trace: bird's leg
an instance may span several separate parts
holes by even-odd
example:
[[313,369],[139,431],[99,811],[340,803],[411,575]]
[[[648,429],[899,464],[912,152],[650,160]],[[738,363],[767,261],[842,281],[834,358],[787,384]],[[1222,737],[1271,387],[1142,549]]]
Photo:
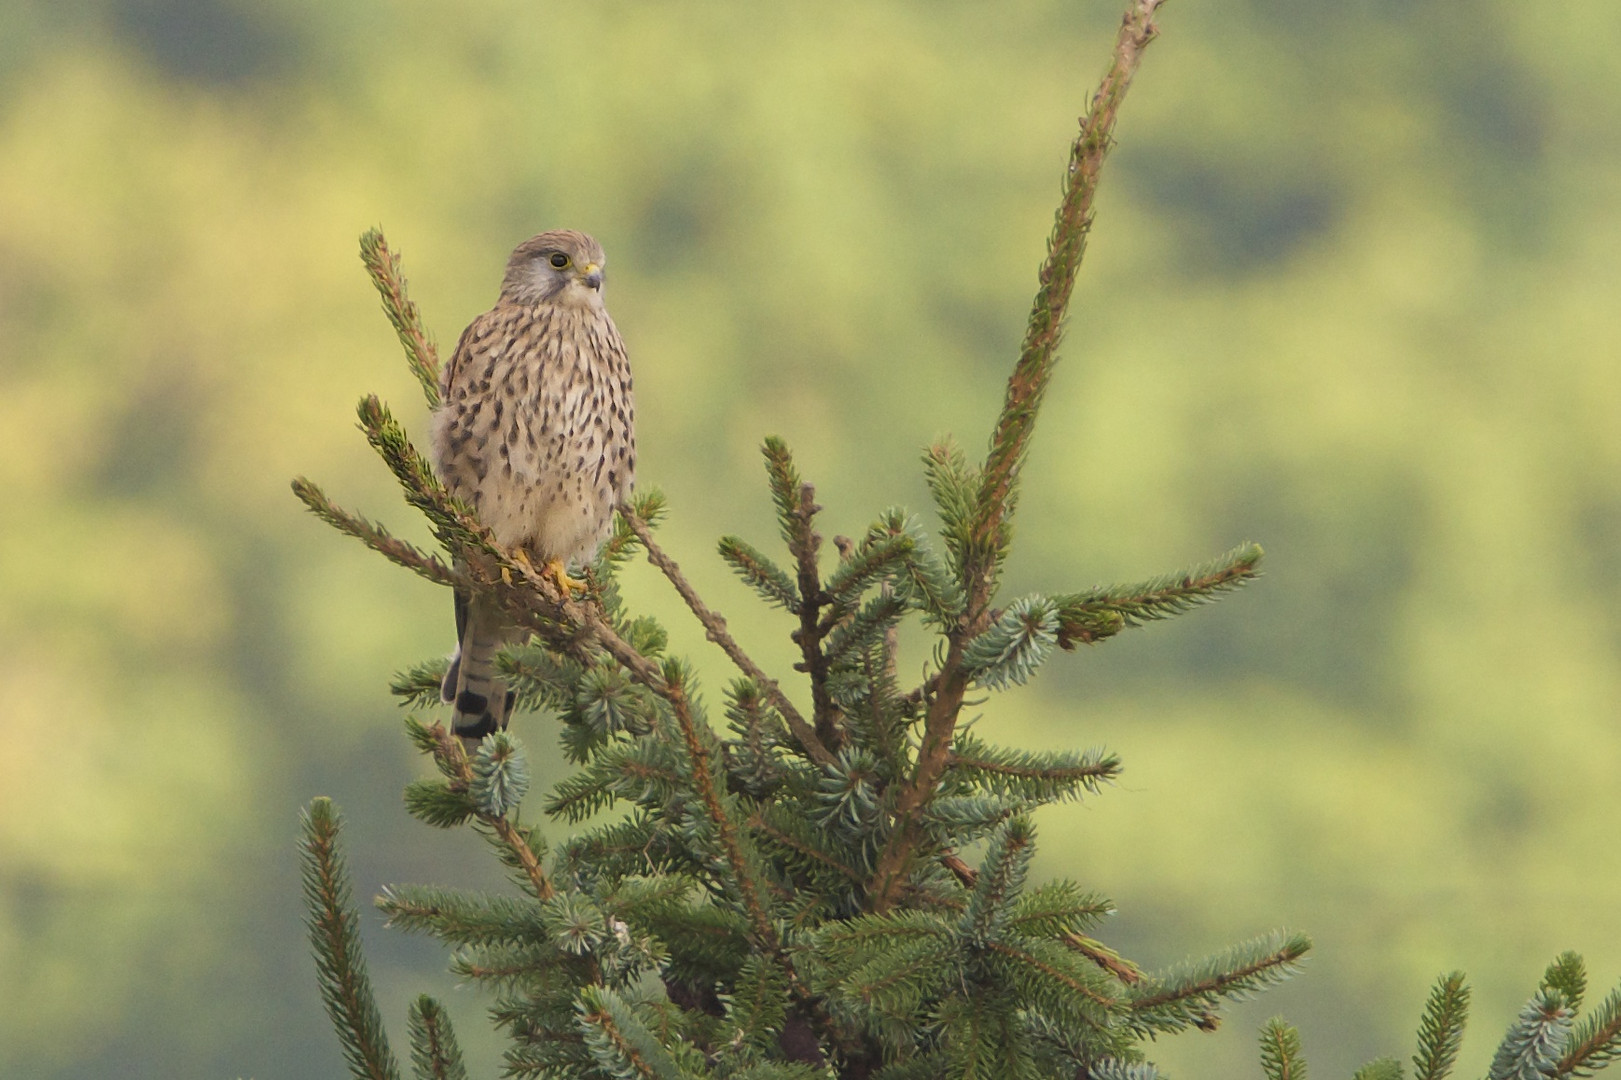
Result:
[[562,559],[555,556],[547,560],[540,573],[555,583],[565,598],[570,598],[575,594],[585,591],[587,587],[585,582],[569,577]]
[[532,562],[527,548],[521,545],[511,549],[510,553],[513,561],[519,564],[527,574],[537,574],[536,569]]

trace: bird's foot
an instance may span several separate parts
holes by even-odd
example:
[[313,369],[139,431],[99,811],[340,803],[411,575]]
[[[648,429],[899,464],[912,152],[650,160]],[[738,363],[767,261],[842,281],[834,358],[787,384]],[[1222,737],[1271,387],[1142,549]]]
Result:
[[563,561],[559,558],[553,557],[547,561],[540,573],[555,584],[566,599],[586,590],[587,586],[585,582],[573,578],[568,575]]

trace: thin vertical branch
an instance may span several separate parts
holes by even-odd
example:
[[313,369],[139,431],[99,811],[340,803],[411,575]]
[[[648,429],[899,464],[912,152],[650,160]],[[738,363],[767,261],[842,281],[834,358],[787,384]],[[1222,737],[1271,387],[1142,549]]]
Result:
[[814,515],[821,509],[814,501],[815,490],[811,483],[805,482],[798,486],[792,518],[794,526],[790,539],[790,546],[797,563],[797,582],[801,599],[799,611],[800,627],[792,636],[801,651],[802,659],[801,667],[810,677],[815,733],[824,746],[836,753],[844,741],[837,710],[827,688],[828,661],[821,648],[822,630],[819,617],[821,607],[827,602],[820,576],[818,561],[821,537],[814,529]]
[[357,911],[353,905],[347,869],[337,844],[340,820],[329,798],[316,798],[304,813],[303,885],[308,911],[308,928],[316,959],[321,996],[337,1033],[352,1075],[362,1080],[398,1080],[398,1067],[388,1044],[360,948]]
[[1064,188],[1020,356],[1011,376],[985,465],[963,568],[967,604],[963,623],[948,634],[947,650],[927,712],[915,771],[895,797],[895,827],[877,862],[867,899],[873,911],[886,911],[902,891],[921,832],[920,815],[943,776],[962,703],[971,680],[962,668],[965,644],[990,624],[990,604],[1014,499],[1018,471],[1055,361],[1071,293],[1091,224],[1098,182],[1122,102],[1147,46],[1158,32],[1152,19],[1163,0],[1135,0],[1122,21],[1110,67],[1093,98],[1071,150]]
[[617,509],[644,548],[649,562],[663,573],[705,629],[707,639],[719,646],[741,671],[758,685],[783,717],[793,735],[809,757],[819,765],[831,764],[836,760],[816,732],[787,698],[778,685],[745,653],[728,632],[724,618],[705,605],[672,558],[657,545],[647,524],[629,505],[622,505]]
[[421,386],[430,409],[439,405],[439,362],[435,345],[425,329],[418,308],[408,295],[398,256],[390,250],[380,229],[370,229],[360,240],[362,260],[382,300],[385,313],[394,327],[406,354],[408,365]]

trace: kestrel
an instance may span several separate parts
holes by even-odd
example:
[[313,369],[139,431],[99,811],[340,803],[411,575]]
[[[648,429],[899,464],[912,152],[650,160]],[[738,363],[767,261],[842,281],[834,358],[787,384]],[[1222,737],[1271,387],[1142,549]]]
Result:
[[[631,375],[623,342],[603,303],[603,250],[594,238],[574,230],[541,232],[518,246],[510,256],[496,305],[467,326],[440,377],[441,403],[432,417],[432,441],[438,472],[452,494],[471,505],[499,543],[540,566],[565,590],[578,585],[567,578],[565,566],[590,562],[608,533],[614,507],[631,492],[635,462],[634,415]],[[495,655],[514,633],[492,601],[458,590],[455,599],[458,646],[442,685],[442,697],[454,707],[453,730],[472,746],[485,735],[506,727],[512,697],[495,671]]]

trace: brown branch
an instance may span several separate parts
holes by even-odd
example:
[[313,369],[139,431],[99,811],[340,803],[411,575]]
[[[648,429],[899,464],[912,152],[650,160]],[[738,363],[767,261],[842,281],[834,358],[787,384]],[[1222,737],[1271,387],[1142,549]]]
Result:
[[[495,815],[476,809],[475,816],[511,854],[513,859],[529,880],[537,899],[544,901],[553,898],[556,890],[523,832],[503,815]],[[451,783],[464,791],[471,787],[473,780],[471,765],[460,741],[436,721],[426,729],[435,739],[434,755],[452,771]]]
[[873,912],[885,912],[900,895],[922,832],[919,813],[930,800],[946,770],[955,727],[970,680],[962,666],[965,644],[989,625],[990,602],[1013,499],[1016,478],[1053,365],[1071,292],[1084,249],[1102,164],[1109,150],[1119,109],[1145,48],[1157,33],[1152,18],[1163,0],[1133,0],[1119,31],[1110,68],[1099,87],[1072,147],[1061,200],[1021,353],[1013,371],[983,472],[974,523],[962,570],[967,600],[963,622],[948,634],[947,653],[927,712],[914,773],[895,798],[895,827],[878,860],[867,896]]
[[1194,984],[1137,999],[1130,1002],[1130,1008],[1137,1012],[1175,1002],[1222,992],[1234,984],[1272,968],[1292,963],[1300,957],[1301,953],[1285,946],[1241,969],[1224,972]]
[[294,493],[312,513],[338,530],[357,539],[393,562],[435,583],[453,587],[465,584],[461,576],[437,558],[394,536],[383,526],[336,506],[317,485],[302,476],[292,482]]
[[971,867],[962,859],[953,852],[947,852],[941,856],[941,862],[958,880],[963,887],[971,890],[977,885],[978,877],[978,871]]
[[1590,1062],[1621,1035],[1621,1011],[1617,1011],[1607,1024],[1596,1027],[1591,1036],[1578,1045],[1571,1048],[1558,1063],[1552,1075],[1565,1076],[1575,1073],[1588,1073],[1602,1066],[1609,1060],[1609,1056],[1598,1056],[1595,1061]]
[[[1113,143],[1112,134],[1120,107],[1145,50],[1158,32],[1152,19],[1163,0],[1133,0],[1117,36],[1112,63],[1093,98],[1072,148],[1061,202],[1057,211],[1047,258],[1042,268],[1020,356],[1008,383],[1006,396],[984,468],[973,538],[977,544],[994,544],[1009,515],[1018,468],[1027,449],[1038,410],[1056,359],[1076,275],[1083,257],[1102,166]],[[987,582],[970,577],[969,586],[988,593]]]
[[843,745],[844,735],[838,722],[840,715],[827,689],[828,660],[821,648],[821,640],[831,628],[822,626],[817,616],[828,599],[823,591],[818,563],[821,536],[814,530],[813,517],[822,508],[815,503],[814,485],[802,481],[795,493],[789,546],[796,559],[800,627],[792,636],[804,657],[798,669],[808,673],[812,694],[814,731],[820,744],[835,752]]
[[[681,572],[677,564],[656,543],[646,522],[628,505],[622,505],[617,509],[644,547],[649,561],[664,574],[704,628],[708,640],[718,645],[743,673],[756,683],[782,715],[790,730],[807,755],[819,765],[833,764],[836,759],[782,691],[779,685],[762,671],[729,634],[724,618],[707,607]],[[651,663],[636,654],[650,668]]]
[[1061,939],[1065,945],[1084,956],[1124,983],[1132,985],[1142,982],[1145,977],[1139,968],[1099,942],[1076,932],[1070,931],[1062,935]]

